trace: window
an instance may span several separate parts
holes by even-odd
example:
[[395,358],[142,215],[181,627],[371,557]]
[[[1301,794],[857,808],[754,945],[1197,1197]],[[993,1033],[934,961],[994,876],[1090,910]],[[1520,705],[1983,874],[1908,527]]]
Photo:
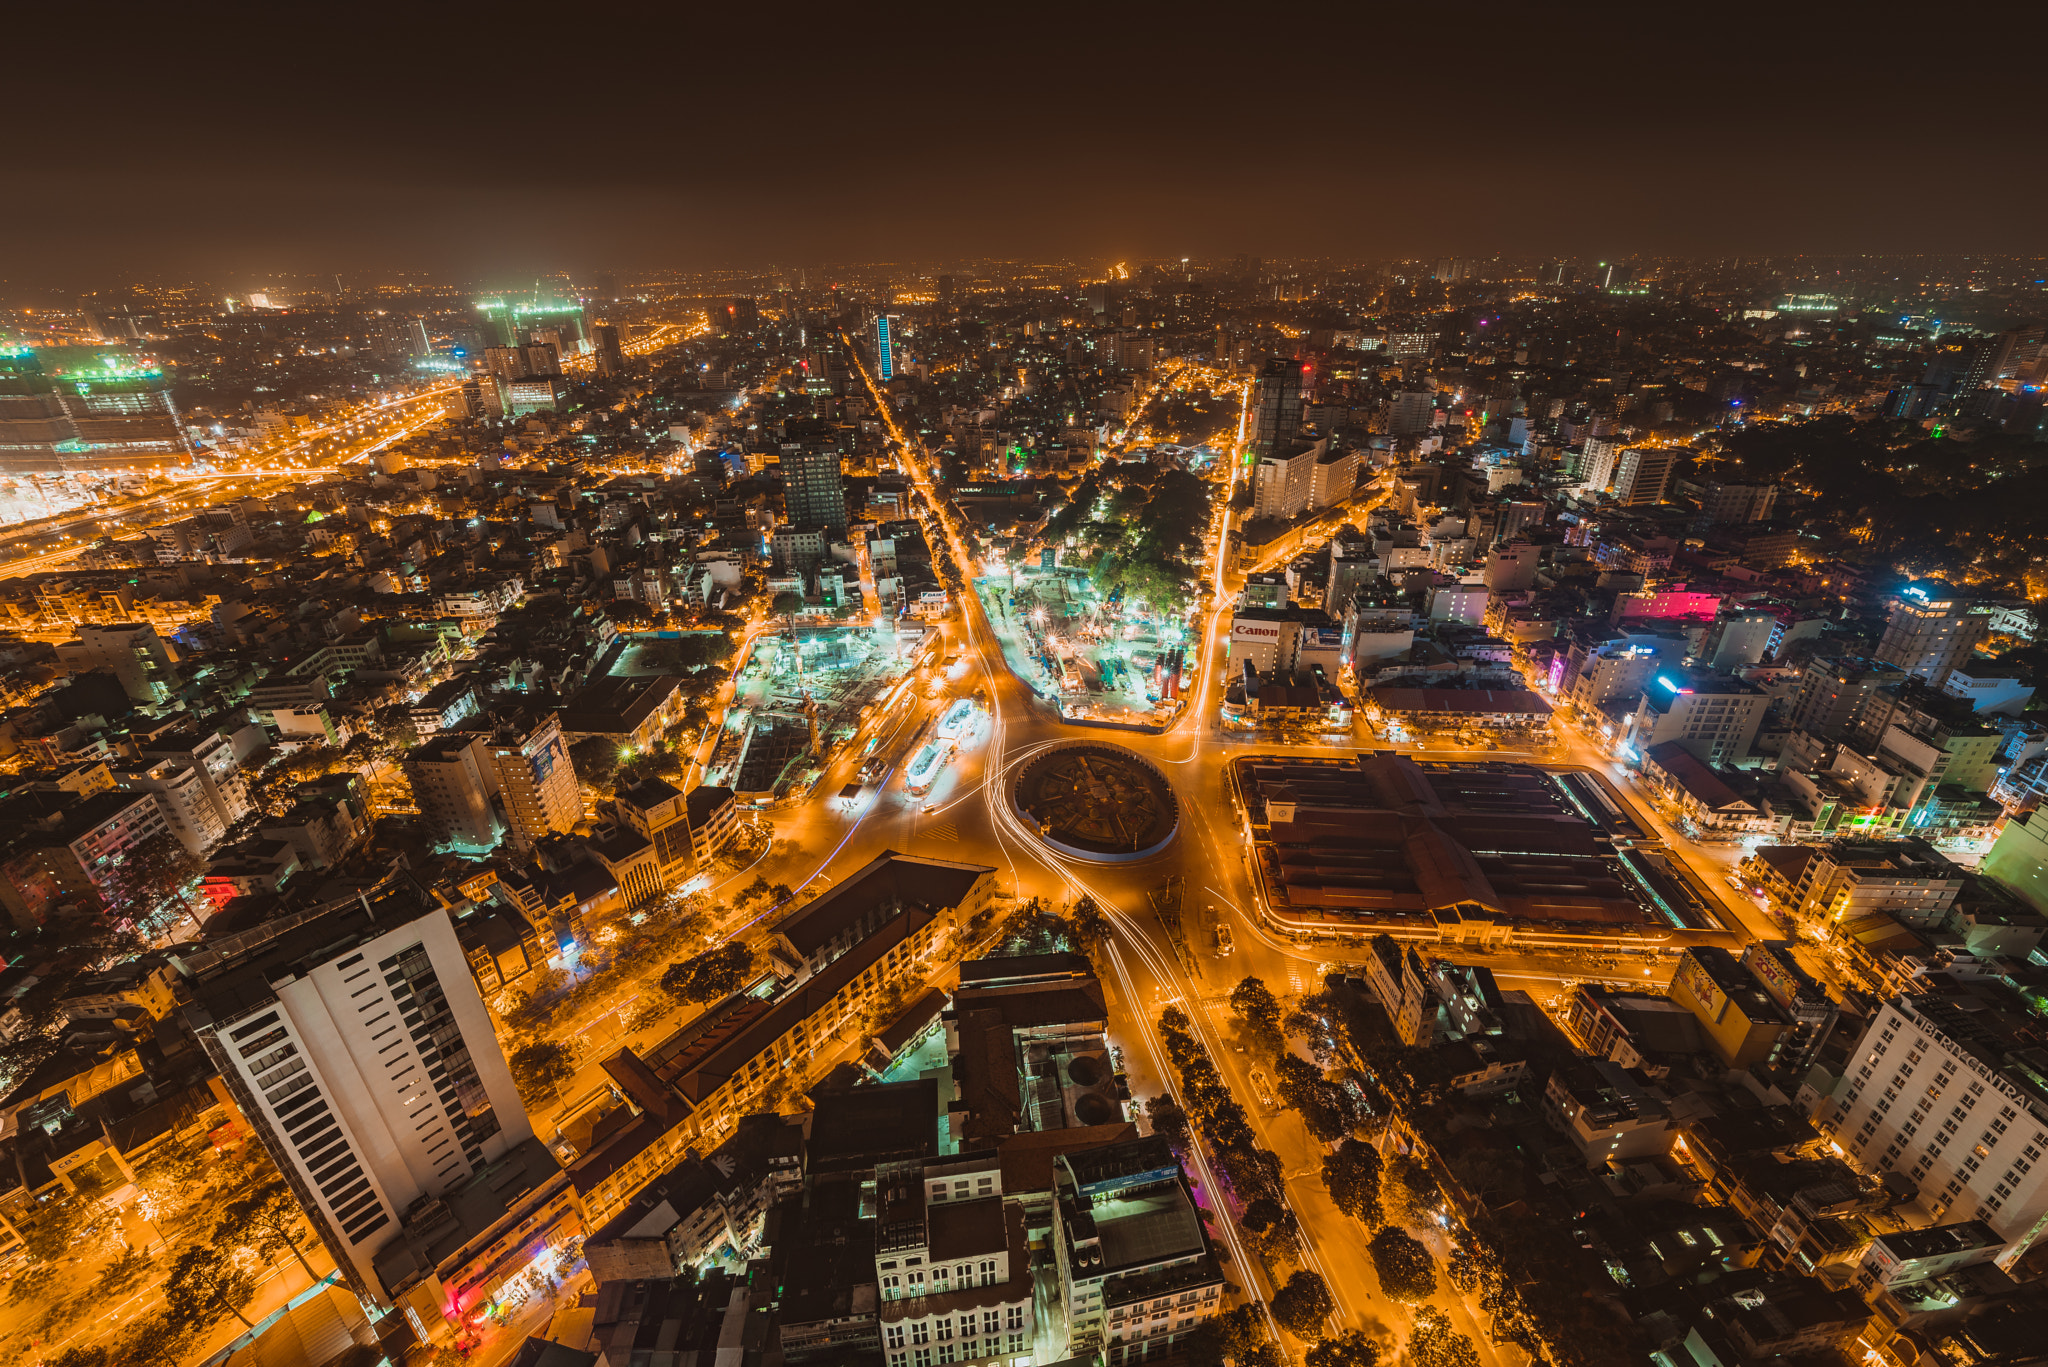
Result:
[[953,1338],[953,1321],[951,1317],[945,1317],[936,1321],[935,1330],[935,1337],[941,1342],[945,1342]]
[[1017,1331],[1023,1329],[1023,1307],[1014,1305],[1007,1308],[1007,1328],[1012,1331]]
[[928,1348],[915,1349],[913,1355],[915,1367],[932,1367],[932,1349]]
[[912,1325],[912,1345],[921,1345],[929,1342],[930,1330],[929,1324],[924,1321],[918,1321]]
[[889,1367],[907,1367],[908,1359],[908,1352],[898,1352],[889,1354],[888,1361]]
[[937,1348],[937,1363],[942,1364],[952,1364],[955,1359],[955,1345],[950,1342],[942,1342]]
[[983,1312],[983,1334],[995,1335],[1001,1331],[1000,1312],[994,1308]]
[[882,1277],[882,1286],[884,1299],[895,1300],[900,1298],[900,1279],[898,1275],[891,1274]]
[[981,1262],[979,1266],[980,1274],[980,1284],[985,1286],[993,1284],[996,1280],[997,1264],[995,1260],[989,1259]]
[[932,1269],[932,1277],[935,1291],[942,1292],[948,1290],[949,1267],[939,1266]]
[[972,1284],[972,1268],[970,1264],[960,1264],[954,1270],[954,1277],[959,1287],[964,1289]]
[[1008,1352],[1012,1354],[1022,1353],[1025,1348],[1025,1336],[1019,1332],[1008,1335]]

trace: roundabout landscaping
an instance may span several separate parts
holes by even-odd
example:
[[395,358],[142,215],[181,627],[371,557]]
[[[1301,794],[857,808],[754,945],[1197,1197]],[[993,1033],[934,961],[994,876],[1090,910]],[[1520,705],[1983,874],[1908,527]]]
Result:
[[1150,761],[1122,747],[1096,742],[1075,742],[1055,747],[1026,763],[1012,782],[1011,798],[1019,814],[1056,850],[1081,859],[1111,862],[1139,860],[1157,853],[1172,841],[1177,829],[1178,804],[1165,777]]

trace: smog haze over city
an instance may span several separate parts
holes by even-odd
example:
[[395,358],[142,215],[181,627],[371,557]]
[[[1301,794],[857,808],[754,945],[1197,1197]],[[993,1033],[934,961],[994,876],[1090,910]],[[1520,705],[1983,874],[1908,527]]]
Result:
[[9,16],[16,195],[0,229],[0,1367],[2034,1367],[2048,1309],[2048,257],[2031,10],[1306,7],[1277,10],[428,7],[389,12],[112,5]]

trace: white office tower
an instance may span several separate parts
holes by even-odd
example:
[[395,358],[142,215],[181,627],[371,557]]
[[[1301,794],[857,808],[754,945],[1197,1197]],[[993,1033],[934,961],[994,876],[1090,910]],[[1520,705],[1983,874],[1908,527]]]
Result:
[[375,1319],[392,1309],[371,1262],[416,1202],[444,1196],[532,1133],[448,914],[402,874],[362,896],[260,925],[177,960],[192,994],[186,1020],[287,1181],[340,1271]]
[[1580,487],[1584,494],[1590,495],[1605,491],[1611,484],[1617,464],[1617,449],[1614,440],[1602,437],[1588,437],[1585,441],[1578,467]]
[[1851,1067],[1815,1118],[1837,1147],[1867,1172],[1901,1173],[1912,1185],[1928,1223],[1982,1220],[2007,1244],[1996,1260],[2009,1269],[2039,1240],[2048,1222],[2048,1091],[2026,1035],[2033,1027],[2032,1007],[2002,983],[1988,982],[1896,997],[1875,1013],[1851,1057]]

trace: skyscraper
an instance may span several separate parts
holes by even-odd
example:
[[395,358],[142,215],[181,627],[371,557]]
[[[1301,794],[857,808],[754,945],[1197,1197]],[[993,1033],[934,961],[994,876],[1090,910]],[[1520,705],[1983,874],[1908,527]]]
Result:
[[557,714],[551,713],[502,721],[487,743],[494,777],[505,820],[518,847],[527,848],[548,834],[569,832],[583,815],[578,784]]
[[624,358],[617,327],[607,323],[601,323],[594,326],[592,339],[594,348],[596,372],[601,376],[611,376],[621,374],[624,368]]
[[895,326],[897,319],[890,314],[882,313],[876,316],[873,322],[874,345],[877,362],[877,376],[884,381],[893,378],[896,372],[895,345]]
[[176,960],[192,994],[184,1018],[353,1291],[372,1309],[390,1307],[372,1260],[399,1233],[398,1223],[418,1201],[446,1196],[532,1134],[449,916],[403,874],[355,898],[265,923]]
[[1631,448],[1620,453],[1616,462],[1613,483],[1615,498],[1624,505],[1633,506],[1649,505],[1661,502],[1675,463],[1675,451],[1670,448]]
[[784,485],[785,515],[792,526],[798,528],[824,528],[833,539],[843,536],[849,523],[844,486],[841,474],[842,456],[835,443],[807,441],[781,452],[780,464]]
[[1988,635],[1990,616],[1969,611],[1969,603],[1948,585],[1936,579],[1906,585],[1891,597],[1886,629],[1873,655],[1877,661],[1893,664],[1939,689],[1952,670],[1970,658],[1976,645]]
[[1290,359],[1273,358],[1267,361],[1259,379],[1255,397],[1253,422],[1247,455],[1253,457],[1276,455],[1294,442],[1302,425],[1304,366]]

